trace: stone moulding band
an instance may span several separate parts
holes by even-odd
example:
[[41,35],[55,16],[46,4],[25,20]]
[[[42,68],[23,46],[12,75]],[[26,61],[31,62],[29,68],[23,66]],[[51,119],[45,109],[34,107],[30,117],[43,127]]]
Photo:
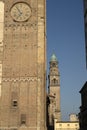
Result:
[[19,78],[2,78],[2,82],[9,82],[7,81],[11,82],[11,81],[15,82],[20,81],[18,82],[22,81],[24,82],[27,81],[40,81],[40,78],[36,77],[28,77],[26,78],[23,77]]

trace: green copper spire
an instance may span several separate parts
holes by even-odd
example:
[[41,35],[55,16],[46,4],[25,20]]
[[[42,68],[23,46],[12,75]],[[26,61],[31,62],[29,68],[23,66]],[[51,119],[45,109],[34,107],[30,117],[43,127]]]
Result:
[[53,61],[57,61],[57,59],[55,55],[56,54],[52,54],[50,61],[50,62]]

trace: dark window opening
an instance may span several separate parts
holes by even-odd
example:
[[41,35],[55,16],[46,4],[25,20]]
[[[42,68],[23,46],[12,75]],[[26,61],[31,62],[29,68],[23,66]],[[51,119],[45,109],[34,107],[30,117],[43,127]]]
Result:
[[58,80],[54,79],[52,81],[52,85],[58,85]]
[[17,107],[17,105],[18,105],[16,100],[14,100],[13,103],[13,107]]
[[23,114],[21,116],[21,125],[25,125],[26,123],[26,116],[27,115]]

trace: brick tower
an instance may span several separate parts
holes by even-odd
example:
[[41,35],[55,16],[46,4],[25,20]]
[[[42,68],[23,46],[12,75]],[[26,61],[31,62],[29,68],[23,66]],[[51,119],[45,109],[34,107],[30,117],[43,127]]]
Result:
[[60,103],[60,76],[58,68],[58,62],[56,57],[55,54],[53,54],[50,61],[49,76],[48,75],[49,81],[49,86],[48,91],[49,101],[50,101],[48,109],[49,119],[49,126],[50,130],[54,128],[54,119],[57,119],[59,122],[61,120],[61,116]]
[[24,129],[29,130],[46,130],[46,108],[45,110],[46,102],[46,83],[45,85],[46,79],[46,26],[46,0],[2,0],[4,3],[4,33],[3,46],[2,67],[2,85],[1,92],[0,123],[0,128],[4,130],[14,129],[15,130],[20,130]]

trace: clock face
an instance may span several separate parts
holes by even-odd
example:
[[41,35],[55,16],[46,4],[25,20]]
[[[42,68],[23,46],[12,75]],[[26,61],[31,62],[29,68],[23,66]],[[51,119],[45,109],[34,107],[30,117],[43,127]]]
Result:
[[11,9],[11,15],[14,20],[20,22],[28,20],[31,15],[31,10],[28,4],[21,2],[20,3],[16,3]]

